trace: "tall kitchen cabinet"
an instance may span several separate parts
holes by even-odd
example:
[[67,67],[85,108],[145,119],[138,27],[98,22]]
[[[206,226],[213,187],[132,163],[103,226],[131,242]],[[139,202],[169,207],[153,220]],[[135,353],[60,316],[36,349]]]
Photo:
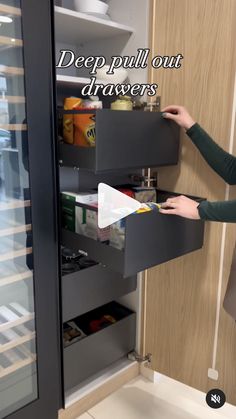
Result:
[[34,0],[2,0],[0,4],[0,418],[28,419],[33,418],[56,418],[59,405],[60,383],[60,344],[58,320],[58,259],[56,173],[55,156],[53,144],[54,132],[54,119],[52,50],[51,13],[50,2]]
[[[158,347],[148,356],[148,346],[145,346],[146,353],[142,353],[144,335],[143,331],[148,327],[143,317],[142,302],[142,272],[149,268],[203,247],[204,229],[204,222],[164,216],[155,211],[146,213],[131,215],[125,221],[124,247],[119,249],[86,236],[62,227],[61,232],[61,243],[64,250],[69,249],[76,254],[81,254],[93,261],[93,265],[73,272],[66,272],[66,266],[62,265],[61,288],[62,330],[68,331],[72,321],[87,335],[62,348],[62,365],[64,408],[60,413],[61,418],[76,417],[114,389],[134,373],[138,373],[135,351],[149,360],[152,368],[152,359],[158,358]],[[113,186],[132,184],[140,185],[144,179],[144,169],[154,167],[176,165],[179,158],[179,128],[174,124],[163,119],[160,112],[124,111],[110,111],[110,99],[100,97],[105,108],[94,112],[96,124],[96,146],[87,148],[66,144],[63,140],[62,130],[59,125],[58,159],[60,166],[60,190],[75,192],[96,188],[101,181]],[[74,11],[74,2],[67,1],[56,1],[55,15],[56,62],[62,49],[72,50],[77,55],[104,55],[108,61],[113,54],[136,55],[138,48],[148,48],[149,12],[149,1],[109,1],[110,21]],[[57,101],[59,121],[63,114],[63,101],[65,97],[73,96],[80,97],[82,87],[90,81],[88,71],[71,68],[57,70]],[[115,322],[102,329],[91,332],[87,325],[107,316],[115,318]],[[142,71],[129,71],[129,78],[131,82],[147,83],[147,68]],[[157,201],[162,202],[174,193],[159,190],[156,184],[157,191]],[[74,114],[83,111],[73,111]]]

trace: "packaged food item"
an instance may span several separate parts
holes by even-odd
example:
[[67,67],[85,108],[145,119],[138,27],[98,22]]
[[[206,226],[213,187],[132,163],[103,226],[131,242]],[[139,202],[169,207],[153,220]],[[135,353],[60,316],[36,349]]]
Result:
[[155,188],[151,187],[133,187],[132,189],[134,193],[134,198],[138,201],[142,203],[152,202],[156,202],[157,197],[156,190]]
[[125,110],[129,111],[133,110],[133,105],[131,97],[127,96],[119,96],[117,100],[111,103],[111,109],[114,110]]
[[64,346],[68,346],[75,342],[80,340],[87,336],[77,325],[74,321],[69,321],[71,322],[64,323],[63,330],[63,338]]
[[75,233],[78,229],[78,226],[83,225],[82,221],[84,216],[83,213],[84,208],[74,205],[77,203],[89,204],[93,204],[97,202],[98,196],[96,192],[95,194],[92,190],[88,192],[82,192],[78,193],[68,192],[62,192],[61,195],[62,223],[62,227],[71,231]]
[[118,188],[117,190],[132,198],[135,198],[135,194],[133,190],[130,188]]
[[110,246],[111,246],[120,250],[122,250],[124,249],[125,241],[125,217],[117,222],[112,224],[110,227],[110,243],[109,241]]
[[[96,138],[95,119],[95,114],[78,114],[74,115],[74,144],[84,147],[94,147]],[[95,96],[91,96],[88,100],[84,100],[80,107],[77,107],[77,109],[85,110],[92,109],[101,109],[103,106],[102,101],[99,101],[99,98]]]
[[93,114],[77,114],[75,115],[74,116],[74,144],[79,146],[86,147],[95,147],[95,140],[96,136],[95,129],[95,115]]
[[[63,138],[66,143],[73,144],[74,142],[74,115],[72,114],[64,114],[63,117]],[[82,105],[82,98],[72,97],[68,97],[70,98],[65,98],[64,103],[64,110],[73,110]]]
[[95,333],[111,325],[112,324],[116,323],[116,319],[111,315],[109,314],[105,314],[99,319],[95,319],[90,321],[89,325],[89,329],[91,333]]
[[138,214],[146,212],[151,211],[151,208],[145,204],[142,204],[141,208],[139,208],[136,212],[135,210],[134,214]]
[[75,232],[90,238],[104,243],[108,243],[110,238],[110,226],[102,229],[98,228],[98,214],[96,209],[97,205],[95,204],[92,206],[95,208],[87,209],[89,208],[76,207],[76,213]]
[[147,203],[142,203],[141,208],[134,212],[136,213],[133,214],[138,214],[151,211],[154,210],[158,211],[161,207],[161,204],[154,202],[149,202]]
[[66,192],[62,192],[62,199],[70,201],[74,203],[92,204],[96,203],[98,200],[98,195],[97,193],[93,191],[83,192],[77,192],[79,193],[73,192],[68,192],[64,191]]
[[90,96],[88,100],[87,99],[83,100],[83,102],[82,107],[88,109],[101,109],[103,108],[103,104],[102,101],[99,100],[98,96]]

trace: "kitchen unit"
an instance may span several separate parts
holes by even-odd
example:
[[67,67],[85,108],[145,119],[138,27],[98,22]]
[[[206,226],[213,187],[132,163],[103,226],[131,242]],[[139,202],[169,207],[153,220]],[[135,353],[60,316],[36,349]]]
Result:
[[[205,223],[176,217],[170,218],[152,211],[147,213],[132,215],[126,218],[124,248],[118,249],[63,227],[61,233],[61,244],[76,254],[80,252],[96,262],[96,265],[62,276],[62,314],[64,326],[64,337],[69,331],[69,327],[76,327],[87,335],[64,343],[63,369],[65,410],[60,411],[61,418],[74,417],[110,392],[116,381],[122,380],[122,374],[132,374],[136,367],[135,351],[151,363],[152,357],[158,356],[158,350],[153,354],[142,353],[143,331],[148,325],[143,324],[142,309],[144,302],[144,291],[141,271],[199,249],[203,246]],[[176,165],[179,159],[179,129],[176,125],[164,120],[159,112],[127,111],[110,111],[110,102],[116,99],[99,96],[105,109],[95,110],[96,128],[96,138],[95,147],[80,147],[64,143],[61,126],[59,133],[60,190],[74,192],[97,188],[99,182],[104,182],[112,186],[132,184],[141,185],[144,179],[144,169],[153,167]],[[73,10],[73,2],[61,1],[55,8],[56,58],[57,63],[62,49],[74,50],[75,55],[103,55],[109,60],[110,56],[116,54],[135,55],[137,48],[148,47],[147,27],[141,24],[144,17],[149,20],[149,1],[141,2],[127,1],[125,5],[126,13],[121,13],[116,1],[109,2],[111,21],[82,14]],[[78,115],[83,114],[83,110],[63,111],[63,101],[65,97],[73,96],[80,97],[80,92],[84,85],[90,82],[88,71],[74,68],[57,69],[57,98],[59,121],[66,114]],[[123,316],[119,320],[109,324],[93,333],[87,328],[90,320],[104,318],[108,313],[116,319],[116,310],[123,310]],[[129,70],[129,80],[147,83],[147,71]],[[175,193],[158,190],[158,185],[156,185],[157,202],[162,202]]]
[[[54,70],[60,48],[70,48],[86,55],[100,53],[109,58],[113,53],[134,54],[139,47],[148,47],[149,1],[125,1],[125,8],[115,0],[109,2],[111,21],[73,11],[73,1],[56,2],[55,9],[53,1],[0,1],[0,12],[9,19],[22,21],[23,33],[4,32],[6,25],[1,26],[2,36],[0,40],[5,58],[0,69],[7,86],[3,88],[2,102],[13,103],[17,110],[9,111],[9,120],[0,125],[12,142],[2,153],[4,159],[1,210],[8,219],[13,209],[16,224],[5,227],[5,217],[0,235],[12,239],[13,244],[9,251],[3,248],[2,261],[17,259],[17,263],[1,278],[3,290],[0,303],[14,312],[14,318],[0,324],[1,335],[8,329],[21,336],[0,344],[3,353],[18,347],[23,359],[18,362],[19,352],[12,354],[13,367],[3,358],[0,371],[2,399],[6,406],[0,412],[2,418],[9,416],[18,419],[32,417],[55,418],[60,407],[61,418],[75,408],[82,412],[120,383],[138,372],[135,351],[152,365],[151,360],[158,357],[158,348],[150,354],[141,352],[146,325],[142,313],[145,296],[142,278],[148,268],[199,249],[203,246],[204,224],[200,221],[166,217],[154,211],[130,216],[126,219],[124,249],[119,249],[60,227],[59,215],[60,191],[85,191],[95,187],[102,181],[112,186],[131,184],[140,186],[145,178],[143,168],[176,165],[179,159],[179,130],[175,125],[162,119],[161,114],[141,111],[110,111],[110,100],[103,97],[104,109],[96,111],[96,146],[92,148],[69,146],[62,141],[60,125],[64,97],[80,96],[80,90],[89,80],[89,72],[73,69]],[[129,71],[130,82],[147,82],[147,69],[141,72]],[[172,192],[161,191],[156,184],[157,202],[163,202]],[[65,262],[69,260],[78,268],[72,272],[66,271]],[[73,251],[61,261],[61,246]],[[39,57],[43,57],[43,68],[39,72]],[[55,12],[55,46],[53,34]],[[16,293],[15,283],[21,288]],[[19,304],[25,311],[19,312]],[[54,61],[54,47],[57,55]]]

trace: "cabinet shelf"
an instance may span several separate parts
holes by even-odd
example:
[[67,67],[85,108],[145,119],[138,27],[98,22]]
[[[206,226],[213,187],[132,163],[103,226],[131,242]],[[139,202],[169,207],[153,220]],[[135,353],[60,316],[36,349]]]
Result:
[[0,102],[5,102],[13,104],[21,104],[26,102],[24,101],[26,101],[24,96],[7,96],[3,97],[0,97]]
[[18,338],[6,343],[2,345],[0,345],[0,353],[6,352],[8,350],[14,348],[32,340],[35,338],[36,334],[35,332],[32,332],[24,336],[22,336]]
[[0,65],[0,75],[2,74],[6,76],[23,76],[24,74],[24,69],[20,67],[11,67],[3,65]]
[[32,278],[32,272],[30,271],[25,271],[27,272],[18,273],[20,274],[11,275],[4,277],[1,279],[0,280],[0,287],[3,286],[11,284],[16,282],[25,280],[31,278]]
[[31,224],[27,224],[29,225],[22,225],[9,228],[4,229],[0,229],[0,237],[2,237],[15,234],[23,233],[31,230],[32,227]]
[[9,6],[4,4],[0,4],[0,13],[5,14],[12,16],[21,16],[21,10],[20,8],[12,7],[14,6]]
[[32,253],[32,247],[28,247],[30,248],[21,248],[23,249],[8,252],[1,255],[0,256],[0,262],[7,261],[5,260],[10,260],[23,256],[25,256]]
[[[90,83],[91,81],[91,79],[90,78],[82,77],[69,76],[57,74],[56,79],[58,84],[62,84],[71,85],[76,86],[74,85],[79,85],[83,86]],[[97,78],[96,83],[102,83],[102,81],[98,79]]]
[[16,209],[20,208],[29,207],[31,204],[29,200],[23,201],[25,200],[12,200],[9,202],[4,202],[0,203],[0,211],[10,210],[12,209]]
[[23,45],[23,43],[21,39],[17,39],[3,36],[0,36],[0,46],[4,46],[17,47],[22,47]]
[[27,125],[25,124],[0,124],[0,129],[3,129],[11,131],[26,131],[27,129]]
[[22,368],[27,366],[35,362],[36,360],[36,355],[33,355],[28,358],[17,362],[6,368],[0,367],[0,378],[2,378],[11,374]]
[[96,41],[100,39],[110,38],[115,36],[127,34],[128,37],[134,32],[134,28],[108,20],[106,20],[82,13],[77,12],[72,10],[56,6],[55,9],[55,17],[56,39],[57,41],[70,44],[78,44],[83,42]]
[[0,325],[0,333],[6,330],[16,327],[20,325],[28,322],[29,321],[34,319],[34,315],[35,314],[31,313],[27,315],[25,315],[16,320],[7,322],[3,324]]

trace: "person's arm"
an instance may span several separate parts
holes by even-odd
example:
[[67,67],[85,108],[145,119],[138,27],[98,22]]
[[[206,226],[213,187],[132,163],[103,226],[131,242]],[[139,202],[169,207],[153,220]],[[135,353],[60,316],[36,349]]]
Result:
[[214,171],[215,170],[228,184],[236,184],[236,157],[233,156],[225,151],[213,141],[211,137],[201,128],[199,124],[196,123],[188,112],[185,108],[181,106],[172,105],[163,109],[163,117],[175,121],[180,127],[184,128],[187,134],[191,139],[198,149],[204,158]]
[[[163,117],[174,121],[181,127],[185,129],[187,133],[211,167],[230,184],[236,184],[236,158],[226,152],[217,145],[211,138],[193,119],[186,109],[181,106],[172,105],[163,109]],[[191,219],[200,219],[213,221],[230,222],[236,222],[236,200],[232,201],[215,202],[203,201],[199,204],[195,201],[184,196],[180,196],[178,197],[170,198],[164,203],[159,211],[164,214],[177,215]]]
[[187,134],[198,149],[211,168],[229,184],[236,184],[236,158],[222,149],[219,145],[217,145],[207,133],[199,124],[195,123],[191,128],[186,131]]
[[232,223],[236,222],[236,200],[232,200],[230,201],[222,201],[216,202],[202,201],[198,207],[197,208],[200,218],[204,220],[223,222],[227,222]]
[[212,221],[227,222],[236,222],[236,200],[229,201],[215,202],[210,202],[206,200],[199,203],[185,196],[181,195],[173,198],[168,198],[166,202],[162,204],[162,205],[159,211],[161,213],[171,215],[176,215],[187,218],[196,220],[199,219]]

